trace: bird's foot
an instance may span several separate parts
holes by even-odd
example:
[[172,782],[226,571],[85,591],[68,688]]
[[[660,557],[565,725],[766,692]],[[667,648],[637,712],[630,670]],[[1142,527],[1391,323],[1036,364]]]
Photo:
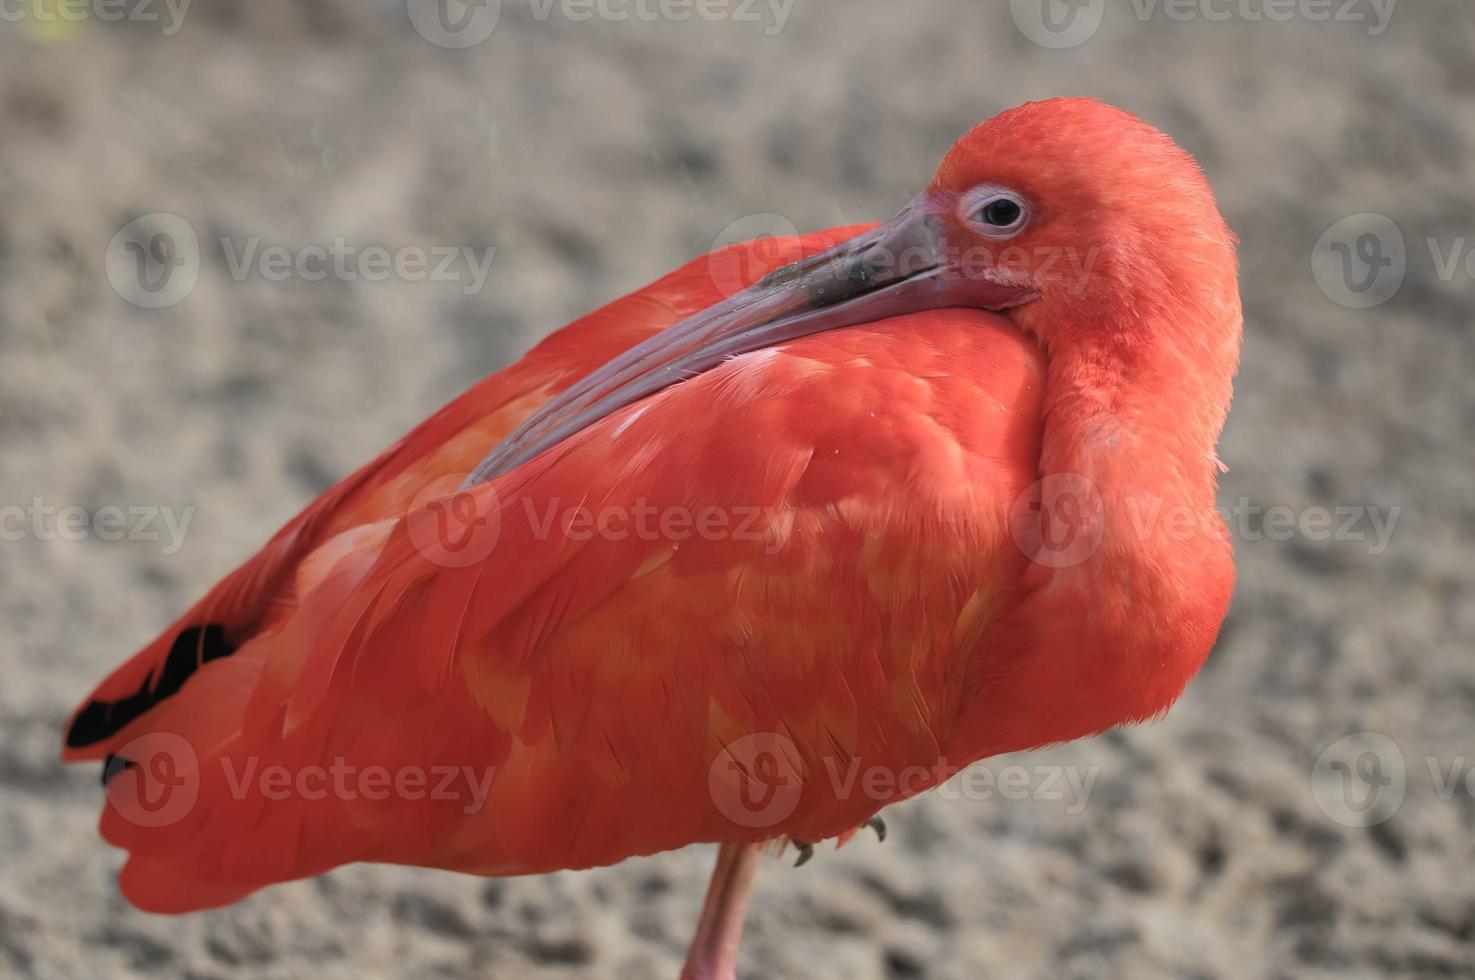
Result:
[[[789,842],[799,854],[793,867],[801,867],[812,859],[815,851],[815,843],[793,839]],[[884,819],[878,814],[874,814],[861,825],[875,832],[879,842],[884,842],[887,836],[888,829]]]
[[887,826],[883,818],[878,814],[874,814],[865,821],[864,826],[869,828],[875,832],[879,842],[885,842],[888,831]]

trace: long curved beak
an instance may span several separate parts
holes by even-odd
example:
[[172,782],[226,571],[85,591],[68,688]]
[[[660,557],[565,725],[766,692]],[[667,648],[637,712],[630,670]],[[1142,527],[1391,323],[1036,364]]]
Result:
[[465,483],[466,487],[502,475],[624,406],[715,367],[727,359],[816,333],[903,314],[949,306],[976,306],[1000,310],[1019,301],[1019,290],[962,277],[957,261],[950,262],[944,239],[950,203],[919,194],[887,224],[771,273],[757,283],[661,331],[596,369],[533,413],[486,456]]

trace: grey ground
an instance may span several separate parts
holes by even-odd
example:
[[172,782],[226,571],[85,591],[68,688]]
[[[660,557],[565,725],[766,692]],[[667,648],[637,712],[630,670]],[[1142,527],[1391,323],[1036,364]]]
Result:
[[[1137,21],[1114,1],[1100,35],[1073,51],[1047,51],[1023,39],[1002,2],[799,2],[777,37],[752,24],[535,21],[522,0],[507,0],[494,36],[467,52],[432,47],[393,3],[198,0],[172,38],[148,24],[99,24],[47,35],[27,21],[0,26],[0,505],[196,507],[183,546],[23,533],[0,541],[0,622],[5,623],[0,722],[0,974],[41,977],[673,977],[699,905],[712,851],[700,847],[596,871],[500,881],[385,867],[356,867],[267,891],[226,910],[166,920],[127,908],[113,881],[121,859],[96,837],[97,773],[56,763],[64,713],[93,683],[330,482],[549,330],[707,248],[731,220],[770,211],[804,229],[887,216],[922,183],[953,138],[997,109],[1036,97],[1091,93],[1135,110],[1175,135],[1202,160],[1241,239],[1248,339],[1224,445],[1223,504],[1401,508],[1391,544],[1378,555],[1366,540],[1269,539],[1252,520],[1238,542],[1240,582],[1229,623],[1206,671],[1164,723],[991,765],[1064,766],[1098,775],[1088,801],[924,798],[889,810],[892,839],[821,850],[805,869],[764,862],[742,966],[746,977],[1475,977],[1475,798],[1435,777],[1475,760],[1475,522],[1470,274],[1441,278],[1424,239],[1447,250],[1475,232],[1475,22],[1459,0],[1400,4],[1382,37],[1357,24]],[[187,301],[156,313],[131,308],[110,289],[102,260],[114,231],[157,210],[182,214],[205,236],[270,241],[496,245],[487,288],[467,297],[459,284],[233,281],[216,250]],[[1393,216],[1409,241],[1408,280],[1385,306],[1349,311],[1320,293],[1310,273],[1312,244],[1337,219],[1367,210]],[[1365,830],[1334,821],[1311,791],[1314,762],[1339,737],[1364,730],[1390,735],[1404,761],[1405,799],[1390,820]]]

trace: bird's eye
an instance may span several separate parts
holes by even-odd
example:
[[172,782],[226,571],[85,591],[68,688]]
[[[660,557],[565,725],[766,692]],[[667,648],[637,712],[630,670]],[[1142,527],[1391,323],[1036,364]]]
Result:
[[986,224],[997,227],[1006,228],[1015,224],[1022,215],[1022,208],[1018,202],[1007,198],[999,198],[987,204],[981,211],[981,218]]
[[1013,192],[988,188],[975,202],[969,210],[969,218],[984,234],[997,238],[1011,237],[1020,232],[1030,217],[1029,205],[1018,195]]

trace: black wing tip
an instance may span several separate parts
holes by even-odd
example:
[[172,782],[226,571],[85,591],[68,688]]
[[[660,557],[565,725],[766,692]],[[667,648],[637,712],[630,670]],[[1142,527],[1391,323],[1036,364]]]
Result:
[[[227,641],[224,626],[218,622],[183,629],[175,639],[161,669],[151,672],[133,695],[111,702],[92,700],[76,715],[66,733],[65,743],[68,749],[83,749],[110,738],[166,698],[178,692],[191,675],[205,663],[234,653],[237,647]],[[105,770],[104,781],[112,777]]]
[[107,787],[113,778],[135,764],[130,760],[114,754],[108,754],[103,764],[101,775],[102,786]]

